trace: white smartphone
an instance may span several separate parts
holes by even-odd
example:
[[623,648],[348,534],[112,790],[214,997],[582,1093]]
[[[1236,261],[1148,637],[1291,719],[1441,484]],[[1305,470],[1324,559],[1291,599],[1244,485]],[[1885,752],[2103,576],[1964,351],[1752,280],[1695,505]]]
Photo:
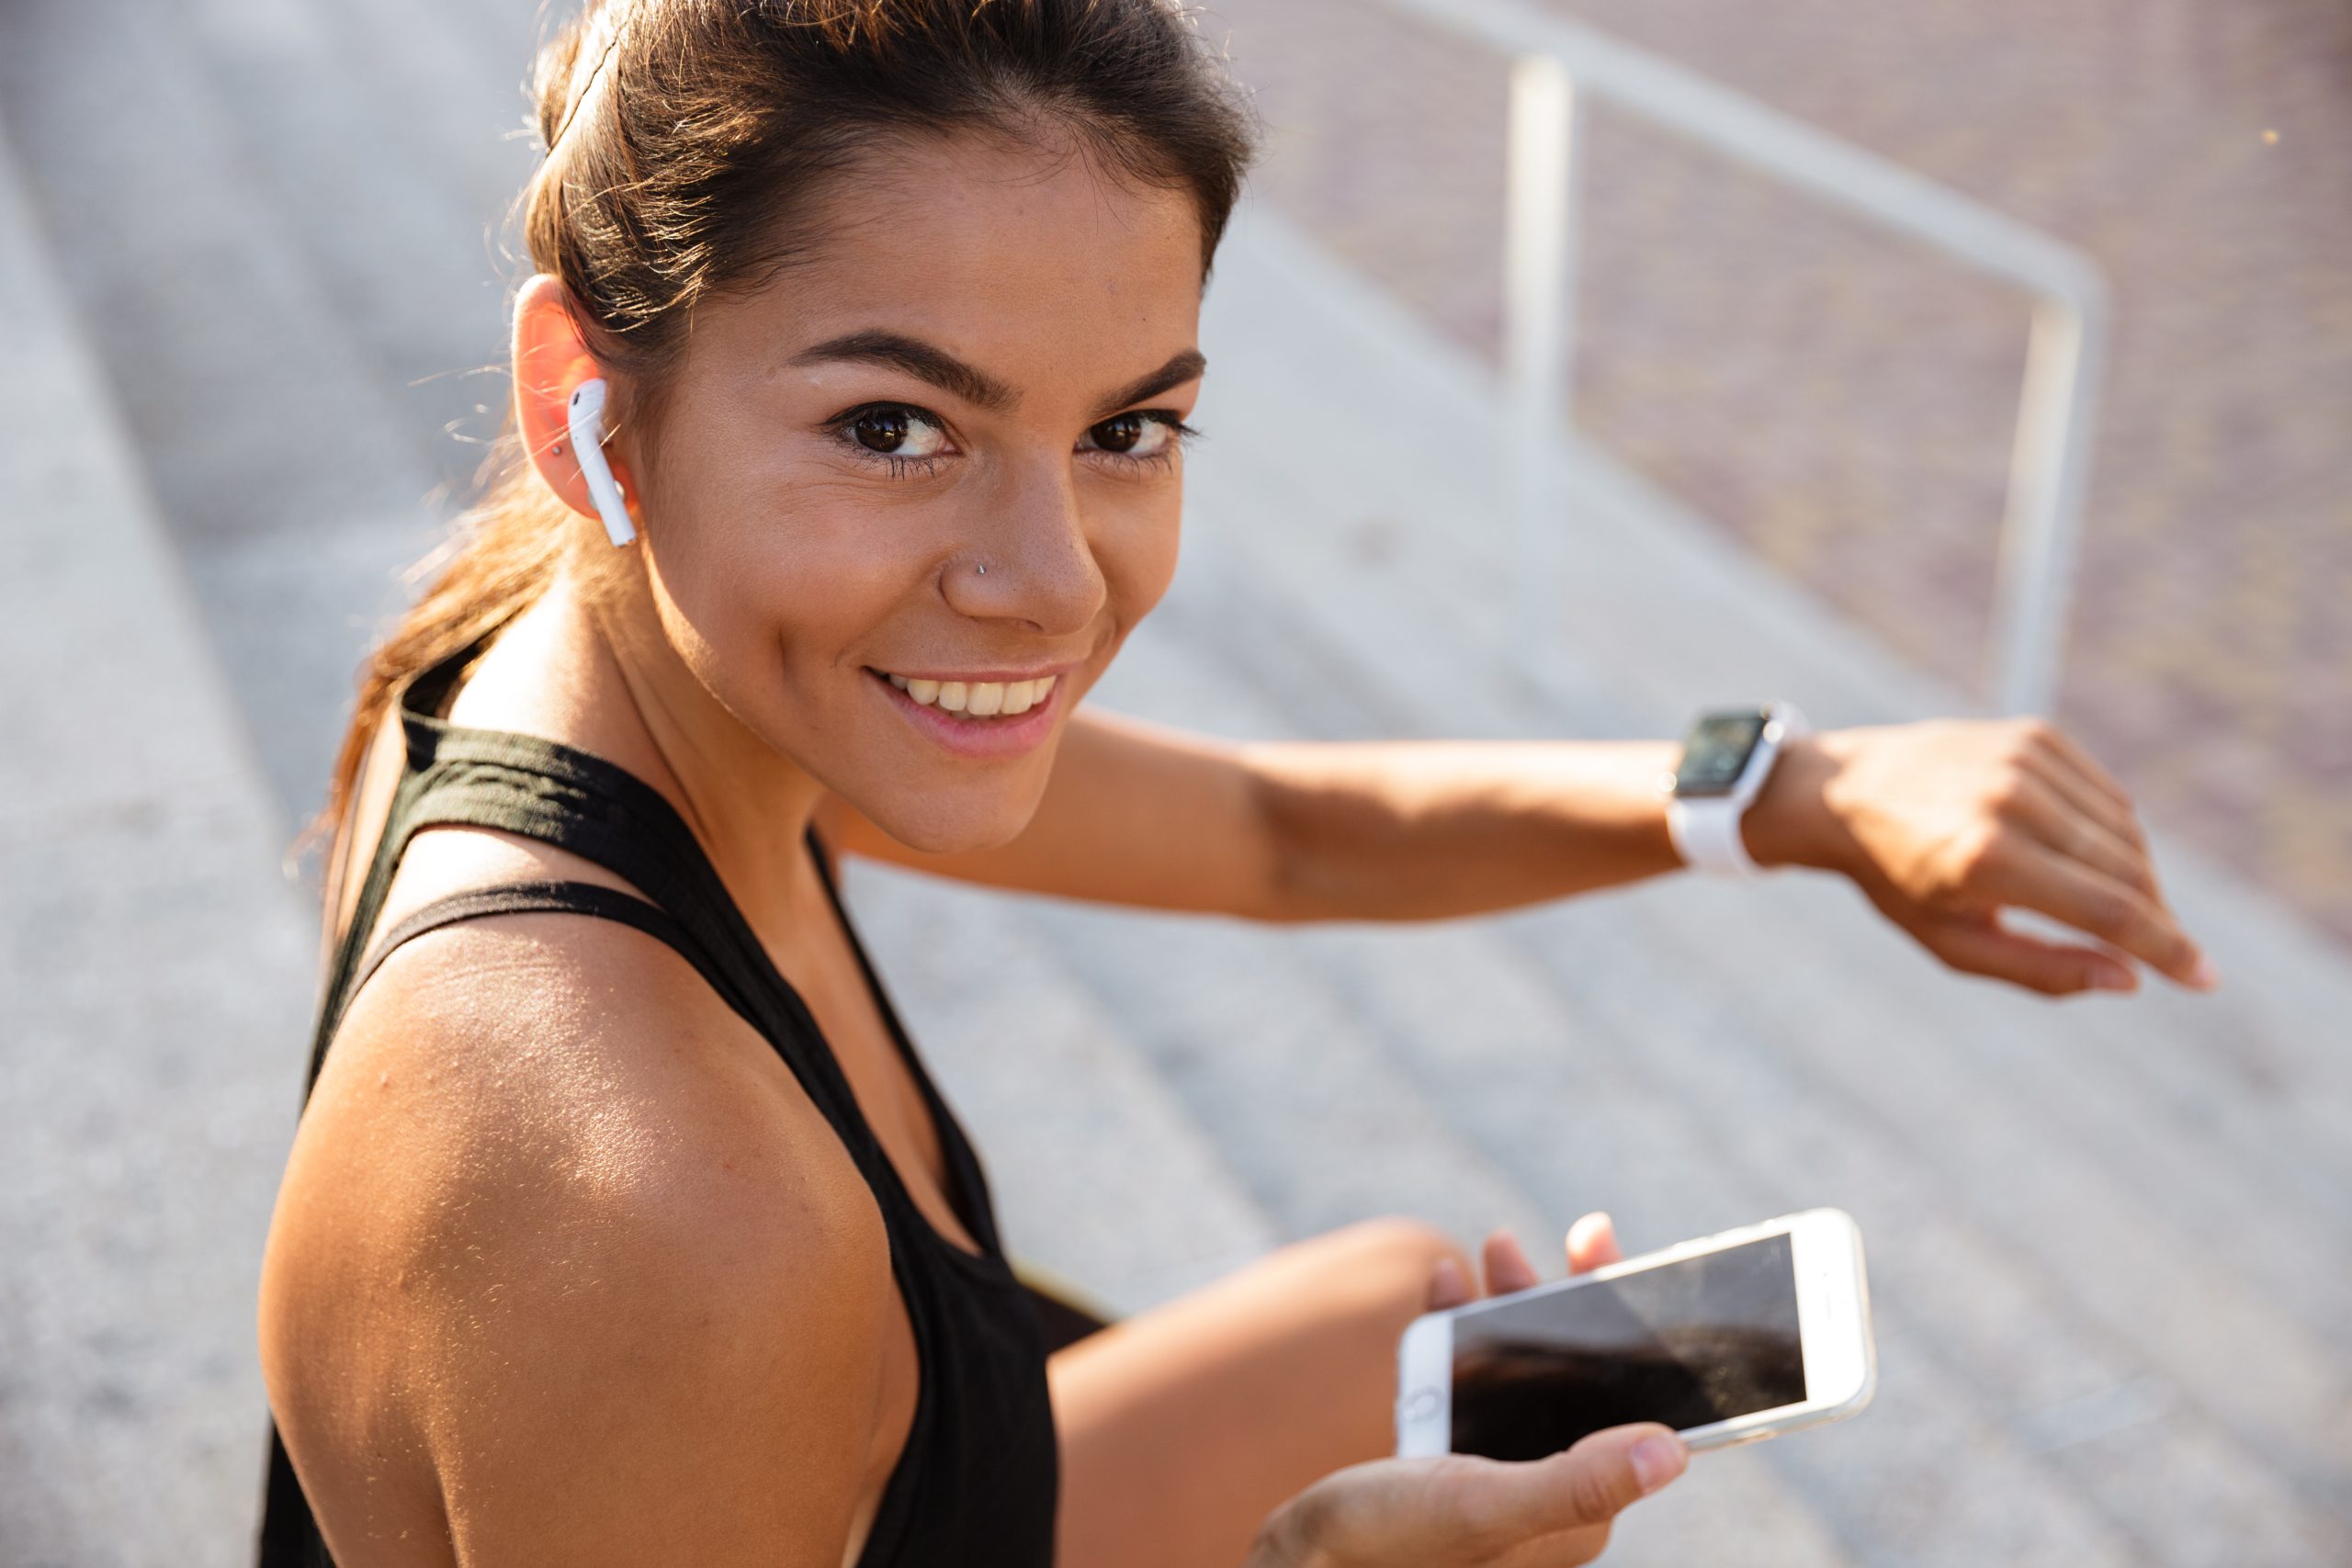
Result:
[[1822,1208],[1695,1240],[1560,1281],[1422,1316],[1408,1326],[1400,1346],[1398,1454],[1409,1457],[1464,1452],[1504,1460],[1533,1460],[1564,1450],[1592,1431],[1634,1422],[1658,1421],[1677,1429],[1693,1450],[1728,1447],[1849,1416],[1869,1404],[1877,1381],[1860,1232],[1849,1214]]

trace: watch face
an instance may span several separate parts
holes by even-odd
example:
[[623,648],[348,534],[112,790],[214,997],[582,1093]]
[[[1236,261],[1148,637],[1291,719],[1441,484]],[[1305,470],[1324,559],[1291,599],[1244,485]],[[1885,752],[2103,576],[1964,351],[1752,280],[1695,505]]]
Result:
[[1768,717],[1762,709],[1710,713],[1698,720],[1686,740],[1684,755],[1677,771],[1675,794],[1684,797],[1721,796],[1730,794],[1745,770],[1767,727]]

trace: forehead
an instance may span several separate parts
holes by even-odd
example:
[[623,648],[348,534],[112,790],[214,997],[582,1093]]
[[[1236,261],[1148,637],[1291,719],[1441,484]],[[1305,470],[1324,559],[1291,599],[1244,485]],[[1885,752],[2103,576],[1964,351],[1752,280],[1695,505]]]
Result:
[[1080,398],[1157,367],[1195,343],[1203,283],[1201,220],[1188,190],[1139,184],[1107,172],[1077,149],[972,136],[886,140],[863,152],[801,219],[809,242],[759,289],[712,302],[698,313],[692,357],[720,368],[771,374],[802,346],[877,328],[924,338],[1018,388],[1062,382]]

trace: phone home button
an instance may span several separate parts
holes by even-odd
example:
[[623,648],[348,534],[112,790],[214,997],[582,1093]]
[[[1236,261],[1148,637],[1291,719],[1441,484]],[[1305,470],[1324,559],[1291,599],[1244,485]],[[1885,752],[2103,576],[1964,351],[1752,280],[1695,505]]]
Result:
[[1404,1414],[1408,1422],[1419,1422],[1429,1420],[1437,1414],[1441,1402],[1441,1392],[1433,1387],[1423,1387],[1411,1393],[1406,1401]]

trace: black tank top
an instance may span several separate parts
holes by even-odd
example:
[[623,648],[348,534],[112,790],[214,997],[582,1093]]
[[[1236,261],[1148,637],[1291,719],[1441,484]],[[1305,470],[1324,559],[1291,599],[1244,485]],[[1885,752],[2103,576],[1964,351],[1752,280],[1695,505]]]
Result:
[[[887,1229],[895,1280],[911,1322],[921,1371],[916,1412],[859,1561],[861,1568],[963,1564],[1029,1568],[1051,1563],[1058,1464],[1046,1377],[1046,1347],[1036,1307],[1003,1254],[985,1179],[967,1136],[930,1079],[856,937],[813,831],[808,842],[829,897],[891,1036],[937,1128],[958,1217],[983,1250],[976,1255],[947,1240],[919,1210],[859,1111],[846,1079],[802,999],[774,965],[684,819],[654,788],[597,756],[536,737],[451,725],[437,714],[479,642],[418,676],[400,695],[404,765],[350,925],[334,955],[315,1031],[309,1076],[313,1086],[337,1025],[360,987],[401,943],[453,923],[501,914],[560,911],[628,923],[676,950],[775,1050],[833,1129],[873,1191]],[[553,880],[462,892],[420,909],[366,948],[407,842],[421,829],[447,823],[509,830],[585,857],[628,881],[643,897],[597,885]],[[262,1568],[321,1568],[333,1562],[274,1427],[258,1561]]]

